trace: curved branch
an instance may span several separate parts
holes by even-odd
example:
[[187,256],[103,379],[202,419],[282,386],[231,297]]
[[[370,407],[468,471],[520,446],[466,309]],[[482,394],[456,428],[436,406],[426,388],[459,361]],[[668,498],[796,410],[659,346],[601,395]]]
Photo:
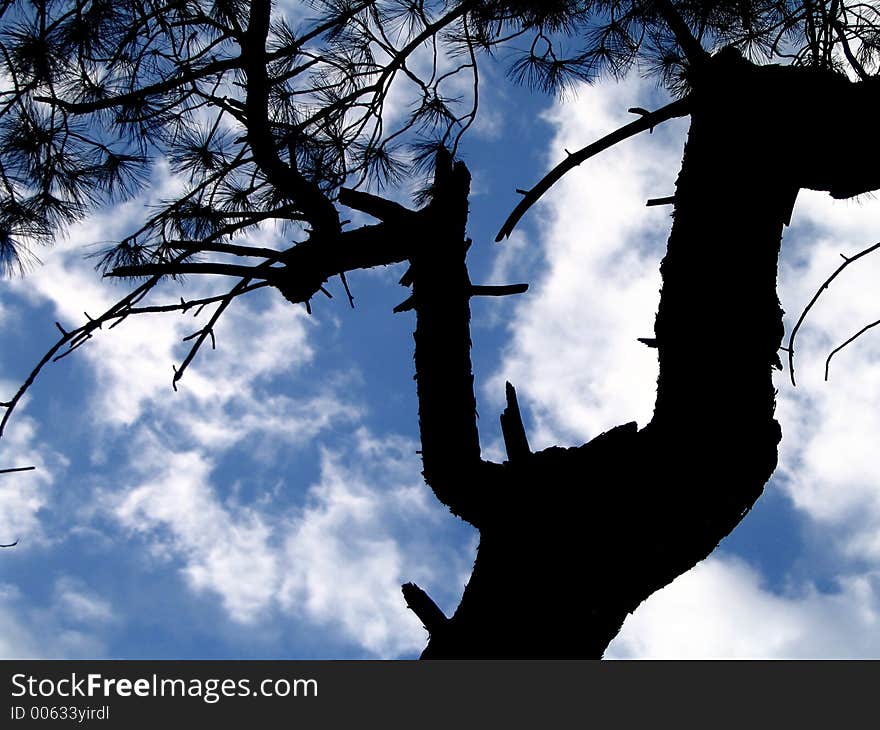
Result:
[[[223,74],[242,68],[244,61],[243,55],[213,60],[201,66],[181,65],[180,73],[158,82],[133,90],[104,98],[86,102],[72,102],[53,96],[35,96],[33,100],[44,102],[56,106],[74,114],[86,114],[108,109],[155,95],[173,91],[183,86],[210,76]],[[296,54],[304,44],[322,35],[336,26],[345,23],[376,0],[365,0],[343,11],[333,19],[316,26],[292,42],[265,54],[267,63],[290,57]],[[213,21],[206,16],[200,16],[199,21],[213,26]],[[304,69],[298,68],[288,74],[286,79]]]
[[523,198],[507,218],[496,237],[496,243],[508,237],[524,214],[560,179],[568,172],[590,158],[629,138],[671,119],[688,115],[690,111],[690,97],[685,97],[655,111],[642,115],[639,119],[624,126],[576,152],[571,154],[554,168],[531,189],[525,193]]
[[153,84],[126,92],[88,102],[73,102],[53,96],[34,96],[34,100],[58,107],[71,114],[88,114],[143,100],[148,97],[170,92],[195,81],[214,75],[219,75],[241,67],[241,56],[213,61],[198,67],[184,67],[179,74],[167,78]]
[[670,0],[655,0],[655,5],[658,13],[665,21],[690,65],[694,67],[703,64],[710,59],[710,55],[692,33],[681,15]]
[[[880,242],[872,245],[851,257],[844,257],[844,262],[829,276],[816,292],[799,317],[790,335],[787,348],[791,383],[796,386],[794,366],[794,342],[797,334],[808,313],[815,304],[823,292],[850,264],[880,248]],[[828,359],[836,352],[852,340],[848,341],[832,352]],[[828,364],[826,360],[826,381],[827,377]],[[850,339],[855,339],[860,333]]]
[[90,319],[84,326],[69,332],[62,330],[62,336],[44,355],[27,377],[10,400],[0,404],[6,411],[0,421],[0,436],[1,438],[12,414],[17,405],[45,366],[54,359],[56,355],[65,345],[69,345],[68,353],[74,349],[91,336],[91,332],[101,327],[102,322],[119,317],[124,309],[140,300],[158,283],[160,277],[154,276],[117,302],[98,319]]
[[835,354],[846,347],[865,333],[876,326],[880,325],[880,320],[877,320],[865,326],[837,347],[831,351],[826,359],[825,366],[825,374],[824,378],[827,382],[829,378],[829,373],[830,361]]
[[305,178],[296,168],[296,160],[293,152],[288,166],[280,159],[275,148],[274,137],[269,119],[269,96],[270,82],[268,77],[266,44],[271,20],[271,0],[252,0],[248,28],[242,43],[242,61],[247,80],[246,87],[247,139],[253,153],[254,160],[271,184],[284,194],[294,200],[316,232],[330,233],[339,231],[340,223],[338,214],[334,206],[315,183]]
[[834,21],[832,25],[839,39],[845,57],[853,69],[862,81],[869,79],[870,75],[865,69],[855,56],[852,51],[846,36],[845,30],[839,21]]

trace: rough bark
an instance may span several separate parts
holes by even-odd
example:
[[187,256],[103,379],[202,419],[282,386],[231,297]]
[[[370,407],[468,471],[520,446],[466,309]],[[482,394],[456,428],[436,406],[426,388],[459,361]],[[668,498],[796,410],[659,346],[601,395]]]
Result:
[[439,195],[459,196],[455,226],[438,226],[422,242],[420,257],[433,263],[414,269],[417,314],[416,359],[426,480],[444,502],[479,528],[481,539],[474,570],[455,615],[446,620],[424,592],[408,584],[409,603],[432,633],[422,658],[483,657],[599,658],[631,612],[647,597],[704,559],[750,510],[776,466],[780,427],[774,418],[775,392],[771,377],[783,336],[782,313],[775,289],[782,228],[788,223],[798,188],[811,186],[842,197],[880,187],[876,165],[868,171],[834,157],[807,164],[804,158],[817,136],[830,138],[863,122],[860,116],[875,108],[875,90],[833,74],[779,67],[755,67],[730,52],[713,58],[694,81],[690,130],[675,194],[674,220],[661,270],[663,283],[655,330],[660,369],[655,410],[651,422],[640,431],[634,423],[619,426],[576,448],[552,448],[532,454],[518,426],[515,395],[504,415],[506,441],[517,446],[503,465],[488,464],[479,458],[468,347],[467,275],[463,259],[462,187],[438,185]]

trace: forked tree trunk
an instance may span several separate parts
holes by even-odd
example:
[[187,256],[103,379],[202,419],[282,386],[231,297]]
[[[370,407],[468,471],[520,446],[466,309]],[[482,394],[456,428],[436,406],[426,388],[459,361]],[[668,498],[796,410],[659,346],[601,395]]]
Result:
[[436,227],[419,244],[431,266],[413,266],[417,326],[416,361],[426,479],[444,503],[480,529],[480,545],[473,573],[456,613],[447,620],[418,587],[405,586],[405,597],[432,634],[422,658],[481,657],[600,658],[628,615],[646,598],[706,557],[750,510],[776,466],[780,428],[774,417],[775,393],[771,377],[783,336],[782,313],[775,290],[782,228],[788,222],[798,187],[817,187],[842,196],[866,189],[857,174],[832,160],[825,174],[798,164],[796,146],[808,94],[824,94],[840,105],[859,87],[839,77],[796,69],[757,68],[734,56],[717,59],[693,92],[691,126],[675,194],[674,222],[662,266],[663,285],[655,329],[660,368],[654,418],[642,429],[626,423],[579,447],[531,453],[517,426],[515,398],[505,415],[509,460],[500,466],[478,460],[467,325],[467,285],[463,241],[468,179],[462,165],[452,174],[440,160],[437,181],[438,209],[458,211],[458,215],[438,215]]

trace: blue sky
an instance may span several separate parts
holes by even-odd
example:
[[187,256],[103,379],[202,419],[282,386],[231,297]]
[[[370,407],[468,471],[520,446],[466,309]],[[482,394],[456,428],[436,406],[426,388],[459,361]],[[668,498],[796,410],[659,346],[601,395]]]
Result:
[[[470,572],[478,535],[443,509],[420,480],[412,354],[413,315],[390,313],[407,292],[396,284],[401,268],[351,274],[357,309],[349,310],[337,281],[329,284],[334,300],[315,299],[312,317],[268,290],[237,301],[217,328],[217,351],[203,350],[174,394],[171,367],[188,349],[181,339],[200,327],[188,313],[134,318],[43,373],[0,444],[0,464],[38,466],[36,472],[4,476],[0,491],[0,542],[20,539],[18,547],[0,552],[0,655],[6,657],[331,658],[416,657],[427,635],[402,601],[399,584],[414,579],[451,613]],[[645,199],[672,194],[687,124],[679,119],[610,151],[568,175],[503,245],[491,241],[516,199],[514,187],[528,187],[565,154],[630,121],[629,106],[657,107],[664,96],[642,78],[595,84],[562,101],[515,88],[487,66],[481,117],[461,150],[473,173],[471,279],[476,283],[531,283],[522,297],[474,301],[473,341],[481,438],[486,456],[502,458],[497,420],[506,378],[517,386],[533,448],[580,443],[616,424],[650,419],[657,357],[635,339],[651,335],[660,282],[658,269],[670,223],[668,207],[645,208]],[[640,607],[607,652],[612,657],[814,657],[880,656],[880,468],[875,457],[880,423],[880,336],[867,336],[838,357],[829,383],[822,382],[824,358],[832,347],[878,315],[876,292],[880,261],[867,258],[827,292],[800,333],[799,386],[793,390],[785,372],[776,377],[784,436],[779,470],[755,509],[714,555]],[[27,277],[0,286],[0,386],[9,395],[55,338],[54,320],[72,328],[125,292],[124,285],[102,281],[82,255],[90,245],[122,237],[142,218],[148,205],[173,191],[177,182],[160,162],[143,197],[98,213],[70,230]],[[788,327],[840,258],[873,243],[880,219],[877,200],[838,201],[803,192],[784,240],[780,287]],[[194,277],[161,290],[165,302],[220,290],[218,282]],[[252,242],[284,246],[279,234],[265,229]]]

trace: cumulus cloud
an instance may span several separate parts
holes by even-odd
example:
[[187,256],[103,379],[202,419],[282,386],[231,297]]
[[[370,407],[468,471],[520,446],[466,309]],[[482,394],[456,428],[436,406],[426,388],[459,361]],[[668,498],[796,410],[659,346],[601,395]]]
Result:
[[356,431],[351,449],[326,450],[322,456],[319,480],[308,489],[302,505],[248,504],[221,497],[211,462],[198,452],[169,453],[156,437],[138,447],[148,479],[114,499],[113,516],[127,529],[147,536],[153,558],[177,566],[191,589],[217,595],[233,621],[251,624],[281,615],[281,621],[295,621],[298,626],[318,625],[343,636],[372,656],[395,656],[415,652],[425,644],[424,632],[401,598],[400,584],[413,579],[454,586],[468,557],[452,546],[439,550],[431,540],[443,531],[447,516],[422,484],[413,442],[398,438],[376,439],[363,429]]
[[144,439],[139,448],[142,458],[141,466],[148,478],[116,499],[114,514],[125,528],[152,536],[151,551],[155,557],[181,563],[180,568],[190,585],[197,591],[212,590],[220,594],[225,608],[233,619],[244,622],[254,621],[270,600],[278,574],[277,561],[267,545],[271,529],[265,517],[248,506],[222,503],[209,481],[213,464],[199,451],[177,453],[170,451],[156,436]]
[[[231,620],[246,627],[267,621],[303,632],[315,627],[343,636],[369,656],[398,656],[418,651],[425,634],[400,597],[399,583],[416,579],[448,611],[455,606],[473,556],[473,540],[462,532],[450,539],[450,520],[421,483],[416,443],[355,429],[365,409],[339,396],[346,383],[336,374],[308,392],[278,393],[276,380],[298,374],[316,357],[312,322],[278,298],[256,295],[233,306],[217,326],[218,351],[204,350],[175,394],[170,393],[171,363],[180,362],[187,347],[180,340],[200,326],[189,314],[136,318],[88,343],[77,355],[94,373],[89,413],[104,446],[125,435],[124,461],[96,464],[101,484],[113,483],[117,491],[76,485],[112,549],[128,545],[99,521],[106,517],[149,547],[149,559],[177,571],[190,591],[218,601]],[[616,656],[802,656],[877,655],[877,643],[857,639],[876,631],[878,579],[870,563],[880,557],[880,501],[873,443],[880,430],[880,337],[867,336],[835,360],[829,385],[822,381],[822,362],[830,348],[880,313],[875,297],[879,254],[852,268],[823,298],[799,336],[799,388],[791,389],[780,374],[779,416],[785,432],[778,480],[800,514],[815,526],[814,539],[830,546],[838,557],[835,590],[821,593],[809,578],[792,586],[768,585],[756,571],[733,557],[713,557],[650,599],[631,618],[610,652]],[[531,292],[517,306],[501,368],[486,386],[485,398],[499,407],[505,378],[514,382],[527,409],[532,446],[580,442],[617,423],[650,418],[656,375],[656,355],[636,340],[652,333],[660,280],[657,270],[669,227],[668,208],[644,208],[645,199],[671,194],[683,144],[684,123],[675,122],[619,146],[568,175],[530,215],[537,225],[521,230],[502,248],[491,280],[505,284],[533,271]],[[827,196],[803,193],[785,240],[780,292],[789,323],[840,259],[873,241],[877,202],[832,202]],[[0,653],[17,656],[102,654],[106,647],[90,632],[115,620],[121,610],[71,578],[56,582],[52,605],[27,610],[23,591],[8,584],[0,592],[14,608],[0,620]],[[121,290],[102,284],[80,257],[83,244],[121,237],[144,210],[140,199],[76,227],[32,276],[7,288],[0,316],[9,310],[9,293],[35,306],[48,304],[68,327],[81,323],[82,311],[101,312]],[[345,428],[350,443],[323,450],[315,477],[303,477],[302,492],[284,500],[268,488],[258,500],[237,496],[221,466],[251,436],[255,459],[280,444],[300,446],[334,428]],[[41,522],[60,463],[38,444],[36,424],[20,415],[0,447],[5,463],[36,463],[42,467],[0,491],[0,530],[8,523],[33,546],[48,533]],[[555,107],[548,117],[556,127],[546,165],[557,163],[563,149],[575,149],[632,119],[625,110],[634,104],[651,106],[648,85],[633,78],[625,83],[589,87],[575,104]],[[35,628],[41,616],[58,629],[58,641],[49,646]],[[186,297],[208,293],[211,283],[191,277]],[[160,175],[158,195],[167,195],[176,182]],[[164,291],[172,301],[182,293],[174,284]]]
[[738,559],[711,557],[647,600],[625,623],[623,629],[608,648],[607,658],[835,658],[876,657],[880,652],[880,571],[840,576],[835,592],[823,593],[808,583],[780,594],[767,588],[760,574]]
[[[92,474],[78,478],[65,493],[72,520],[48,500],[52,477],[44,445],[36,443],[36,424],[17,412],[13,427],[0,444],[0,456],[16,464],[23,459],[41,468],[16,479],[14,488],[0,490],[0,520],[31,546],[50,527],[57,542],[89,530],[91,549],[113,550],[117,561],[128,536],[145,536],[152,559],[175,568],[195,594],[219,596],[224,611],[235,622],[252,625],[284,612],[287,619],[329,623],[336,621],[334,607],[315,595],[321,580],[333,579],[320,571],[342,569],[337,557],[353,553],[346,534],[334,534],[335,525],[352,526],[339,510],[347,502],[326,504],[319,483],[308,510],[294,506],[307,487],[296,474],[288,475],[292,494],[281,500],[271,487],[260,488],[257,500],[236,499],[237,477],[224,474],[229,460],[257,464],[266,471],[283,455],[289,462],[291,446],[302,450],[320,433],[339,426],[350,430],[364,412],[349,390],[352,373],[327,371],[314,383],[300,381],[300,388],[278,388],[278,379],[294,376],[313,359],[312,320],[271,292],[261,292],[233,304],[216,327],[218,350],[205,349],[187,373],[177,393],[171,393],[171,364],[181,361],[189,346],[180,340],[204,323],[187,314],[134,316],[110,333],[101,332],[74,356],[95,375],[85,396],[91,422]],[[352,483],[353,505],[372,504],[374,510],[360,523],[375,531],[376,551],[364,554],[364,570],[335,585],[348,599],[337,604],[357,616],[370,616],[366,635],[350,618],[339,618],[353,645],[384,655],[418,647],[419,623],[409,620],[409,637],[395,638],[387,623],[406,625],[409,618],[396,586],[388,598],[381,595],[399,577],[394,571],[376,586],[378,566],[414,564],[394,556],[401,548],[385,528],[382,509],[430,511],[407,490],[375,493],[363,477]],[[46,257],[46,263],[24,282],[14,282],[3,295],[26,308],[50,305],[58,319],[70,327],[82,322],[82,312],[100,313],[125,290],[100,281],[82,255],[85,245],[124,236],[143,213],[144,200],[137,200],[78,225]],[[109,606],[90,598],[73,580],[56,586],[56,601],[69,615],[93,622],[111,618]],[[216,293],[217,283],[193,276],[184,291],[172,284],[159,291],[165,302]],[[310,569],[298,566],[290,576],[285,555],[310,543],[325,550]],[[357,454],[395,468],[396,459],[359,436]],[[170,194],[177,182],[158,169],[156,197]],[[411,484],[420,484],[416,448],[408,443]],[[324,479],[339,479],[343,466],[326,455]],[[35,646],[19,643],[19,655],[37,655]],[[376,610],[359,605],[373,593]],[[299,578],[310,583],[304,593]],[[124,559],[136,564],[135,552]]]
[[367,651],[377,655],[397,655],[421,649],[426,638],[418,620],[406,607],[400,595],[400,585],[410,579],[436,578],[437,554],[418,532],[426,525],[437,524],[443,514],[421,481],[412,443],[404,440],[378,441],[361,430],[354,454],[347,465],[333,452],[323,454],[320,482],[310,489],[305,509],[285,543],[285,562],[288,567],[280,594],[283,607],[323,624],[334,624],[351,636],[356,636]]

